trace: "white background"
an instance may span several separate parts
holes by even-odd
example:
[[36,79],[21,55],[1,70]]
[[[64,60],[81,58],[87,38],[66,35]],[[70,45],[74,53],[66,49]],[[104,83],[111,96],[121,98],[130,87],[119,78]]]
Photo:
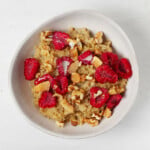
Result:
[[[0,150],[17,150],[34,149],[38,150],[45,149],[50,149],[54,150],[61,149],[78,150],[82,149],[93,150],[99,149],[104,150],[135,150],[146,150],[150,149],[150,72],[150,4],[150,0],[4,0],[0,0]],[[13,100],[9,95],[8,73],[11,60],[18,46],[26,36],[28,34],[42,23],[54,16],[70,10],[79,9],[84,9],[82,8],[99,10],[100,12],[116,21],[123,29],[127,34],[132,42],[136,52],[140,69],[140,86],[136,102],[132,109],[120,124],[108,132],[96,137],[83,140],[69,140],[57,138],[49,136],[34,128],[24,120],[15,105]]]

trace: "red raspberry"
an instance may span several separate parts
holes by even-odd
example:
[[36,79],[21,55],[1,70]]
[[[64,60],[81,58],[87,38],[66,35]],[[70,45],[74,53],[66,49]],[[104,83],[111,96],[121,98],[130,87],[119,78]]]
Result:
[[93,57],[93,55],[91,51],[89,50],[88,50],[83,53],[79,55],[78,60],[82,62],[82,64],[86,65],[90,65],[92,61]]
[[52,93],[47,91],[44,91],[42,94],[40,99],[39,100],[39,107],[44,108],[50,108],[56,106],[57,103],[56,98],[57,97],[54,97]]
[[103,83],[110,82],[111,83],[115,83],[118,79],[118,75],[111,69],[112,68],[107,65],[103,65],[99,66],[96,70],[95,74],[95,78],[98,82]]
[[44,81],[50,80],[49,81],[51,82],[53,78],[50,74],[44,74],[44,75],[38,78],[34,81],[34,84],[37,85]]
[[58,58],[56,64],[57,62],[57,66],[59,73],[59,75],[64,76],[68,75],[68,69],[71,64],[73,61],[70,57],[69,57],[63,56],[65,57]]
[[68,44],[67,39],[70,38],[68,34],[63,32],[58,31],[54,31],[56,32],[53,32],[53,36],[52,41],[53,44],[55,49],[57,50],[61,50],[65,48]]
[[111,52],[104,52],[103,54],[102,52],[101,59],[102,60],[104,64],[108,65],[114,69],[114,68],[118,61],[118,56],[115,54]]
[[[98,87],[92,87],[90,90],[90,104],[94,107],[99,108],[103,106],[107,101],[109,99],[109,95],[107,89]],[[101,93],[99,96],[98,91],[102,92]]]
[[108,101],[107,103],[107,107],[111,109],[115,108],[120,102],[122,98],[123,97],[119,94],[117,94],[112,96],[111,96]]
[[33,58],[27,58],[24,62],[24,75],[26,80],[33,80],[35,78],[35,74],[36,74],[38,70],[40,65],[37,59]]
[[121,60],[117,63],[116,67],[116,71],[119,77],[121,77],[127,79],[132,76],[132,71],[130,62],[125,58],[124,58],[120,59]]
[[66,76],[57,76],[57,77],[53,79],[51,83],[52,89],[58,93],[63,95],[64,94],[68,91],[68,80]]

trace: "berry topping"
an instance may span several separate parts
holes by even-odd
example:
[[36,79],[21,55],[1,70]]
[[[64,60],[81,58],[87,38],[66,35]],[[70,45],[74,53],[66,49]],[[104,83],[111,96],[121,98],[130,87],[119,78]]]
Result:
[[98,87],[92,87],[90,90],[90,104],[94,107],[99,108],[103,106],[107,101],[109,99],[109,95],[107,89]]
[[50,108],[56,106],[57,102],[56,101],[56,97],[54,97],[52,93],[47,91],[44,91],[42,94],[40,99],[39,100],[39,107],[44,108]]
[[118,80],[118,76],[112,69],[112,68],[107,65],[101,65],[101,66],[97,68],[95,74],[95,78],[98,82],[102,83],[111,82],[109,83],[114,83]]
[[93,55],[91,51],[89,50],[88,50],[83,53],[79,55],[78,60],[82,62],[82,64],[86,65],[90,65],[92,61],[93,57]]
[[37,59],[33,58],[27,58],[24,62],[24,75],[26,80],[33,80],[35,78],[35,74],[36,74],[38,70],[40,65]]
[[58,93],[63,95],[64,94],[68,91],[68,80],[66,76],[57,76],[57,77],[53,79],[51,83],[52,87],[52,89]]
[[65,48],[68,44],[67,39],[69,39],[69,35],[66,33],[58,31],[54,31],[56,32],[53,32],[53,37],[52,42],[54,46],[55,49],[57,50],[61,50]]
[[111,109],[115,108],[120,102],[122,98],[123,97],[119,94],[117,94],[112,96],[111,96],[108,101],[107,103],[107,107]]
[[101,59],[102,60],[104,64],[108,65],[114,69],[114,68],[118,61],[118,56],[115,54],[111,52],[104,52],[103,54],[102,52]]
[[132,76],[132,71],[130,63],[126,58],[124,58],[120,59],[121,60],[117,63],[116,67],[116,71],[119,77],[121,77],[127,79]]
[[53,78],[50,74],[44,74],[44,75],[38,78],[34,81],[34,84],[37,85],[44,81],[50,80],[49,81],[51,82]]
[[59,73],[59,75],[64,76],[68,75],[68,71],[69,67],[73,61],[70,57],[69,57],[63,56],[65,57],[58,58],[56,64],[57,62],[57,66]]

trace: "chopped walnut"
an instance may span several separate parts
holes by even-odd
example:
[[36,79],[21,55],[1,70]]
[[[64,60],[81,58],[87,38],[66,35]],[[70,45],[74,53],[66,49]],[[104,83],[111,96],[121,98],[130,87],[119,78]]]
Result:
[[104,44],[110,47],[112,46],[112,42],[109,40],[104,43]]
[[111,117],[112,113],[112,112],[107,106],[104,111],[103,116],[107,118]]
[[36,76],[34,77],[39,78],[41,76],[40,72],[36,73]]
[[97,32],[95,36],[95,42],[99,44],[101,44],[103,41],[103,32]]
[[101,44],[101,50],[104,52],[108,51],[106,52],[112,52],[112,42],[111,41],[107,41],[103,44]]
[[79,74],[92,75],[95,73],[95,69],[93,65],[80,65],[82,66],[78,68],[78,72]]
[[99,49],[95,49],[94,52],[96,55],[101,55],[102,53],[103,52]]
[[100,116],[103,116],[104,111],[104,107],[99,113]]
[[69,85],[68,87],[68,91],[71,92],[74,90],[78,90],[80,88],[77,86],[73,85]]
[[87,108],[88,107],[84,104],[78,104],[78,108],[81,112],[85,112]]
[[54,51],[50,51],[50,55],[49,55],[47,63],[51,64],[54,68],[56,65],[56,57],[54,55]]
[[84,123],[84,119],[82,113],[80,112],[76,112],[76,113],[72,115],[70,119],[71,123],[73,126],[82,125]]
[[40,53],[42,56],[49,56],[49,51],[44,49],[42,49]]
[[66,114],[70,114],[74,112],[74,109],[72,105],[65,99],[64,98],[61,102],[60,100],[60,104],[63,106],[64,110],[68,113]]
[[71,123],[73,126],[77,126],[78,125],[78,121],[76,120],[71,119]]
[[[84,90],[80,89],[81,90],[74,90],[72,93],[72,99],[76,101],[78,100],[83,100],[84,96]],[[80,102],[81,101],[79,101],[79,102]]]
[[78,121],[76,116],[74,115],[72,115],[70,119],[71,123],[73,126],[77,126],[78,125]]
[[86,79],[86,74],[85,76],[84,74],[80,76],[80,82],[84,82]]
[[43,63],[43,65],[41,65],[40,69],[43,70],[45,70],[45,73],[49,73],[53,71],[52,65],[47,63]]
[[[69,34],[71,38],[76,39],[80,39],[83,43],[87,41],[90,37],[90,33],[88,29],[86,28],[82,28],[74,29],[76,28],[72,28],[69,30]],[[83,50],[83,49],[84,48],[80,49]]]
[[52,95],[55,97],[57,97],[59,102],[62,100],[63,100],[63,96],[60,94],[56,93]]
[[64,122],[56,121],[56,125],[61,128],[65,127],[64,126]]
[[110,95],[113,95],[123,93],[125,91],[125,87],[120,87],[116,85],[117,86],[113,86],[108,90],[110,91],[108,91]]
[[41,36],[40,34],[41,40],[46,41],[52,41],[52,32],[50,31],[45,31],[41,32]]
[[94,117],[95,119],[100,121],[102,118],[103,117],[98,114],[94,113],[92,115],[93,119]]
[[89,124],[93,127],[97,126],[99,123],[100,122],[96,119],[91,118],[89,119],[84,119],[84,123],[85,122]]

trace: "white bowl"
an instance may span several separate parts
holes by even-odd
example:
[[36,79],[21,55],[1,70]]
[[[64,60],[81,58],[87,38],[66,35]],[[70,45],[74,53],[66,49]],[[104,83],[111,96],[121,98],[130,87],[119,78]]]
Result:
[[[21,111],[26,118],[36,127],[45,132],[51,135],[67,138],[83,138],[97,135],[102,133],[108,130],[117,125],[128,112],[132,105],[135,99],[137,93],[139,82],[139,77],[138,67],[134,50],[131,43],[126,35],[120,27],[114,22],[110,19],[104,16],[98,12],[90,10],[83,10],[79,11],[75,11],[63,14],[48,21],[42,25],[31,34],[22,42],[21,47],[17,51],[12,63],[10,75],[10,82],[12,95]],[[31,91],[29,84],[24,78],[24,73],[23,69],[24,59],[32,56],[33,51],[33,47],[38,43],[39,39],[39,33],[43,30],[49,29],[56,30],[66,30],[71,26],[78,27],[86,27],[90,29],[94,32],[103,31],[107,37],[111,40],[115,49],[117,53],[129,59],[132,65],[133,75],[129,80],[126,93],[123,99],[119,105],[115,110],[113,116],[109,119],[105,119],[96,127],[92,127],[85,125],[78,127],[74,127],[70,125],[65,126],[65,128],[61,129],[56,126],[54,120],[49,120],[41,115],[38,111],[34,106],[32,102],[32,98]]]

